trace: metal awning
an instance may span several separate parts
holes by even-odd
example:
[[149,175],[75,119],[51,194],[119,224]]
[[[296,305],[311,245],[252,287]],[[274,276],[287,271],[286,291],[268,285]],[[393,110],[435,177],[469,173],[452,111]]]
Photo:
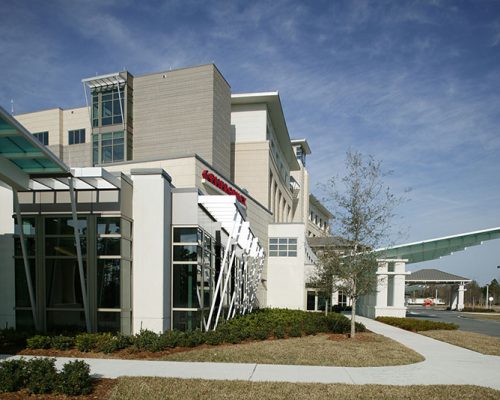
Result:
[[97,76],[89,78],[82,79],[82,83],[87,86],[92,90],[103,88],[103,89],[111,87],[116,87],[118,84],[120,87],[125,85],[126,79],[118,72],[114,73],[103,75]]
[[29,189],[29,180],[33,177],[46,177],[55,176],[62,177],[70,175],[70,168],[66,165],[6,111],[0,106],[0,179],[9,185],[20,190],[25,190]]
[[423,241],[382,248],[375,250],[375,252],[380,254],[385,258],[393,258],[408,259],[407,264],[429,261],[453,254],[455,252],[464,250],[468,247],[479,245],[486,241],[500,238],[500,227],[488,229],[439,238]]

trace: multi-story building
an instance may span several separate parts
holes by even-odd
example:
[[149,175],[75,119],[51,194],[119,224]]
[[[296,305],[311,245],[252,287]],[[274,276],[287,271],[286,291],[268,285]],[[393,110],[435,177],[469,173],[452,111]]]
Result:
[[[255,306],[307,309],[306,272],[316,260],[307,243],[307,237],[328,235],[330,214],[310,193],[305,158],[311,151],[305,139],[291,141],[278,92],[231,94],[230,86],[215,66],[211,64],[135,77],[127,71],[84,79],[87,106],[68,110],[56,109],[16,115],[18,134],[25,128],[34,135],[65,165],[72,168],[70,178],[64,172],[37,174],[28,168],[29,185],[16,190],[23,229],[14,226],[11,190],[7,188],[0,191],[2,206],[2,232],[17,238],[10,251],[3,253],[0,275],[7,290],[1,293],[0,323],[27,327],[36,324],[39,329],[55,329],[68,324],[94,330],[120,330],[127,333],[146,328],[158,331],[167,329],[212,328],[219,319],[246,312]],[[6,152],[0,141],[0,156],[23,168],[16,160],[21,156]],[[80,252],[76,248],[72,234],[83,237]],[[29,294],[25,286],[31,279],[33,287]],[[4,124],[17,127],[7,116]],[[27,251],[19,244],[24,241],[28,243]]]

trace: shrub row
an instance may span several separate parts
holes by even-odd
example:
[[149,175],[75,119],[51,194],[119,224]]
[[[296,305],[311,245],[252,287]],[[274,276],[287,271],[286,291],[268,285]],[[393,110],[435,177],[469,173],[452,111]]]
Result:
[[65,364],[59,374],[55,367],[55,359],[43,358],[34,358],[29,360],[21,359],[4,361],[0,363],[0,393],[5,392],[14,392],[24,388],[28,389],[29,392],[35,394],[43,394],[57,392],[69,395],[78,395],[87,394],[92,391],[92,384],[89,365],[82,361],[77,360]]
[[377,317],[376,320],[378,321],[407,330],[415,332],[419,331],[438,330],[454,330],[458,329],[458,325],[451,323],[440,322],[427,320],[423,320],[411,318],[384,317]]
[[[278,338],[295,337],[320,333],[350,333],[350,320],[341,314],[331,313],[327,316],[322,313],[313,313],[296,310],[278,309],[264,309],[220,323],[216,331],[203,332],[199,329],[185,332],[175,331],[167,331],[161,334],[147,330],[143,330],[134,336],[114,335],[107,333],[82,333],[72,337],[61,335],[57,336],[37,335],[27,339],[27,347],[33,349],[46,349],[50,348],[65,350],[73,347],[83,352],[98,352],[111,353],[126,348],[131,348],[138,351],[147,351],[156,352],[176,347],[194,347],[202,344],[217,345],[224,343],[239,343],[245,340],[265,340],[272,337]],[[356,327],[357,331],[364,331],[365,327],[357,322]]]
[[22,331],[18,331],[13,328],[9,328],[0,330],[0,346],[19,346],[26,347],[26,341],[30,334]]
[[490,313],[495,313],[496,311],[492,308],[473,307],[466,307],[461,311],[468,312],[473,312]]

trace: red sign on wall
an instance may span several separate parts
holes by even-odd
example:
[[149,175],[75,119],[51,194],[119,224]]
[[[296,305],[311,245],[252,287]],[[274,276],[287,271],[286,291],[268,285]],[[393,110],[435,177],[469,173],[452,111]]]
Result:
[[212,173],[205,169],[202,173],[202,177],[207,181],[213,185],[229,195],[234,195],[237,199],[242,205],[246,206],[246,197],[236,190]]

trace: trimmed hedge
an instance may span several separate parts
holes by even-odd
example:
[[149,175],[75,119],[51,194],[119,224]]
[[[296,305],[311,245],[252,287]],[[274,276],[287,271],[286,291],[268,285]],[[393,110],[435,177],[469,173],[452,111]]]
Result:
[[495,309],[491,308],[473,307],[466,307],[461,311],[465,312],[469,312],[486,313],[494,313],[496,312]]
[[[195,347],[203,344],[214,345],[225,343],[235,344],[247,340],[265,340],[269,338],[278,338],[297,337],[322,333],[337,333],[344,334],[350,332],[350,320],[342,314],[331,313],[326,316],[322,313],[314,313],[297,310],[279,309],[262,309],[246,315],[237,317],[220,323],[216,331],[203,332],[199,329],[184,332],[178,331],[169,331],[159,334],[149,330],[143,330],[134,336],[114,335],[110,333],[79,333],[74,338],[69,336],[56,336],[36,335],[28,339],[28,347],[32,349],[41,349],[54,348],[62,350],[74,347],[82,352],[98,352],[111,353],[127,347],[137,351],[144,351],[157,352],[177,347]],[[365,331],[365,327],[361,323],[356,323],[356,331],[361,332]]]
[[28,361],[27,366],[27,380],[25,385],[31,394],[43,394],[50,393],[56,389],[57,381],[57,371],[55,367],[55,359],[51,358],[35,358]]
[[423,320],[411,318],[384,317],[383,317],[377,317],[376,320],[384,323],[404,329],[410,331],[416,332],[420,331],[437,330],[454,330],[458,329],[458,325],[452,323],[448,323],[428,320]]
[[27,380],[27,361],[22,359],[20,360],[11,360],[5,361],[0,363],[0,393],[5,392],[12,392],[17,391],[24,387]]
[[27,332],[18,331],[13,328],[8,328],[0,330],[0,347],[17,346],[26,347],[26,341],[28,337],[33,335]]
[[78,395],[87,394],[92,391],[92,380],[90,376],[90,367],[83,361],[77,361],[70,362],[64,365],[62,371],[58,374],[55,365],[55,359],[51,358],[35,358],[28,360],[9,360],[0,362],[0,393],[7,392],[15,392],[26,387],[31,394],[45,394],[55,392],[71,395]]
[[59,380],[58,391],[64,394],[75,396],[75,395],[88,394],[92,391],[92,380],[90,376],[90,368],[88,364],[83,361],[75,360],[76,361],[69,362],[64,365],[62,370],[59,375]]

